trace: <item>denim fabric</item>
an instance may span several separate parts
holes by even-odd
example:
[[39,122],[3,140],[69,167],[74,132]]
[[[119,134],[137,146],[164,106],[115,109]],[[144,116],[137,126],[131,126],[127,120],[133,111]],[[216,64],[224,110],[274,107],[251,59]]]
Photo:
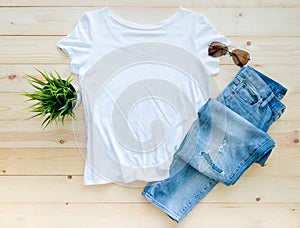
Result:
[[270,125],[281,116],[285,108],[285,105],[278,101],[283,98],[283,97],[288,90],[276,82],[259,72],[248,66],[241,70],[225,89],[217,98],[218,100],[241,116],[249,121],[257,127],[265,131],[267,131]]
[[246,66],[241,69],[236,76],[219,96],[215,99],[211,99],[199,110],[198,114],[199,118],[193,125],[174,156],[173,162],[170,168],[170,178],[163,181],[155,182],[148,184],[145,188],[142,194],[146,199],[166,213],[172,219],[179,222],[209,193],[219,181],[227,185],[234,184],[244,172],[252,163],[256,162],[263,165],[269,156],[274,145],[274,141],[265,133],[271,124],[281,116],[285,108],[284,104],[280,101],[288,90],[271,79],[249,66]]
[[[268,130],[271,124],[279,118],[287,107],[279,101],[286,95],[287,89],[281,85],[250,66],[246,66],[240,70],[236,77],[232,80],[222,93],[217,98],[219,101],[244,118],[256,126],[264,131]],[[266,155],[256,162],[263,166],[269,156],[271,151],[265,154]]]
[[259,160],[272,150],[276,146],[274,142],[267,133],[261,130],[215,99],[210,99],[201,109],[198,114],[199,116],[197,123],[189,132],[188,138],[179,149],[177,156],[206,176],[228,185],[234,184],[250,165]]

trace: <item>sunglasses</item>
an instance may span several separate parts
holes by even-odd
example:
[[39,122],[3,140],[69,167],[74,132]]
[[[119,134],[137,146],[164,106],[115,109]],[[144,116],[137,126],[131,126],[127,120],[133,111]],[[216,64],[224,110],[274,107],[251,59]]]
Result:
[[236,49],[229,51],[229,47],[224,44],[220,42],[214,41],[209,46],[208,52],[209,56],[216,57],[220,57],[229,53],[230,57],[232,57],[234,63],[238,66],[242,67],[247,64],[250,59],[250,54],[244,50]]

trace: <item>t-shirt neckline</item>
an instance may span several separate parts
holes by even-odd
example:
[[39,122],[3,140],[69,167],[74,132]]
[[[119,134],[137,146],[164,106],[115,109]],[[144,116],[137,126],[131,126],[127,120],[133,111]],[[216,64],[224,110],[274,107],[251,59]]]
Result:
[[104,9],[106,12],[108,16],[109,16],[115,21],[120,24],[130,28],[146,30],[151,29],[155,29],[160,28],[175,21],[179,16],[179,15],[182,10],[182,6],[178,7],[177,11],[167,18],[158,22],[153,23],[149,24],[144,24],[133,22],[130,21],[121,17],[113,12],[109,7],[105,7]]

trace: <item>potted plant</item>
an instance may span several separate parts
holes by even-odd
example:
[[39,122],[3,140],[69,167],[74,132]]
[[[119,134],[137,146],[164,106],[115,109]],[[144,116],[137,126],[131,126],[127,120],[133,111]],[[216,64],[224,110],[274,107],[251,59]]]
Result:
[[80,102],[80,95],[79,91],[76,91],[75,87],[72,83],[72,73],[66,78],[68,79],[63,79],[58,72],[54,70],[55,73],[43,71],[36,69],[42,77],[42,80],[41,80],[30,75],[26,75],[29,77],[28,81],[35,90],[31,93],[27,92],[24,92],[23,95],[29,98],[27,101],[34,101],[35,103],[29,107],[31,112],[37,113],[29,118],[39,117],[46,117],[40,126],[44,129],[50,124],[59,120],[64,124],[64,120],[68,117],[75,118],[74,110]]

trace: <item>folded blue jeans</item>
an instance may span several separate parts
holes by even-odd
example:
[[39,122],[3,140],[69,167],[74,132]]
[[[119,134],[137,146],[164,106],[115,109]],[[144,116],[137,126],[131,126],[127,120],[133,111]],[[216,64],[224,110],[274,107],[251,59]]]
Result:
[[249,167],[254,163],[264,164],[269,156],[275,143],[266,132],[272,123],[280,117],[285,109],[285,105],[280,101],[284,96],[288,89],[253,68],[249,66],[245,66],[238,72],[236,76],[216,99],[212,98],[199,110],[197,119],[187,134],[180,147],[175,153],[172,164],[170,168],[170,176],[167,180],[149,183],[143,190],[142,195],[149,201],[164,212],[171,218],[177,222],[179,222],[211,191],[218,182],[228,185],[234,184]]

